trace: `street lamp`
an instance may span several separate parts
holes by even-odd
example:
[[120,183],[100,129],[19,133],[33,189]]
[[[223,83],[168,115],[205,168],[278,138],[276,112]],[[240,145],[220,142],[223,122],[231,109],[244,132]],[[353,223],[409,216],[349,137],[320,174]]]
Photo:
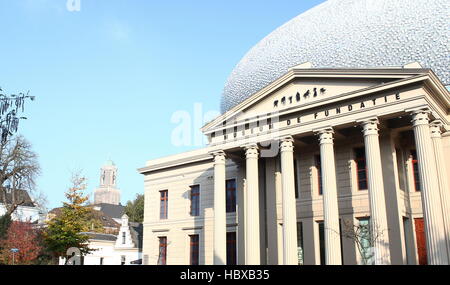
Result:
[[10,250],[12,252],[13,256],[13,266],[15,262],[15,254],[19,252],[19,249],[15,248],[14,248]]

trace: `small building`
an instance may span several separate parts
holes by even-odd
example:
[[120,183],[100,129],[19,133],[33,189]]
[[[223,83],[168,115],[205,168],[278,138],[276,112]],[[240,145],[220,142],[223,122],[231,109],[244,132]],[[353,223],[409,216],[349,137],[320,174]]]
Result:
[[[41,213],[36,204],[34,203],[29,194],[27,190],[15,190],[15,199],[21,204],[17,208],[13,213],[11,218],[15,221],[27,222],[36,223],[40,222],[42,217]],[[0,196],[0,216],[2,216],[6,213],[7,209],[6,205],[10,205],[13,200],[12,190],[6,190],[6,203],[5,198]]]
[[[133,265],[142,264],[142,224],[130,222],[128,217],[125,213],[121,219],[120,229],[117,234],[113,234],[89,232],[82,233],[89,236],[89,248],[96,250],[82,258],[82,265]],[[60,265],[64,265],[66,260],[61,258],[60,261]]]

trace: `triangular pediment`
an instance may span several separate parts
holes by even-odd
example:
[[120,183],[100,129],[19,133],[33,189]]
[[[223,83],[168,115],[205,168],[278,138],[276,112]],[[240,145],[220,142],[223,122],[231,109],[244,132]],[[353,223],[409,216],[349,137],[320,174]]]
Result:
[[316,106],[319,104],[324,104],[353,96],[361,96],[378,90],[384,88],[389,88],[390,85],[401,83],[408,84],[408,80],[418,79],[427,74],[429,70],[425,69],[405,69],[401,68],[383,69],[346,69],[342,70],[332,69],[297,69],[293,68],[287,73],[258,92],[254,94],[227,112],[204,126],[202,130],[205,134],[209,133],[226,125],[253,119],[258,116],[264,116],[270,113],[283,113],[311,106]]

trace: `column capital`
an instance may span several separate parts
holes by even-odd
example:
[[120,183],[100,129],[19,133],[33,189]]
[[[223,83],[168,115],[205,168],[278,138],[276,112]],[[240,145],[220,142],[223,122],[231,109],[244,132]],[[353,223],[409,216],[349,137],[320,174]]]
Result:
[[332,127],[329,127],[321,129],[315,130],[314,129],[314,133],[318,136],[319,136],[319,143],[322,144],[327,144],[325,143],[331,144],[333,143],[333,139],[334,131]]
[[248,144],[241,147],[245,150],[246,158],[258,158],[259,151],[258,145],[255,143],[250,143],[252,144]]
[[214,151],[210,153],[214,158],[214,164],[220,164],[218,163],[225,164],[226,156],[225,152],[222,150],[217,150],[219,151]]
[[442,136],[442,132],[441,130],[443,126],[442,122],[439,120],[434,120],[434,121],[430,123],[430,127],[431,135],[432,138],[441,138]]
[[287,136],[280,139],[280,150],[281,152],[285,152],[288,151],[293,152],[293,148],[294,148],[293,144],[294,140],[291,136]]
[[412,121],[414,127],[420,125],[428,125],[429,123],[429,114],[432,112],[427,108],[423,108],[425,109],[421,109],[413,110],[411,111]]
[[368,118],[357,122],[358,124],[359,122],[362,127],[364,136],[373,135],[378,135],[378,131],[379,131],[378,127],[379,121],[377,117],[372,117],[374,118]]

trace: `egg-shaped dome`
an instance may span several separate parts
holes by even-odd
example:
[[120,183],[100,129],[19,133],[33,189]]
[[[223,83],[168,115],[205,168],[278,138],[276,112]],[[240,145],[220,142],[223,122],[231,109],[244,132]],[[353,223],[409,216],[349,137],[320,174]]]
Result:
[[448,68],[450,64],[450,21],[450,1],[446,0],[329,0],[296,17],[274,31],[252,48],[237,65],[230,75],[225,85],[220,108],[224,113],[288,71],[290,67],[309,61],[316,68],[355,68],[400,66],[413,62],[418,62],[424,67],[432,68],[444,84],[450,84],[450,74]]

